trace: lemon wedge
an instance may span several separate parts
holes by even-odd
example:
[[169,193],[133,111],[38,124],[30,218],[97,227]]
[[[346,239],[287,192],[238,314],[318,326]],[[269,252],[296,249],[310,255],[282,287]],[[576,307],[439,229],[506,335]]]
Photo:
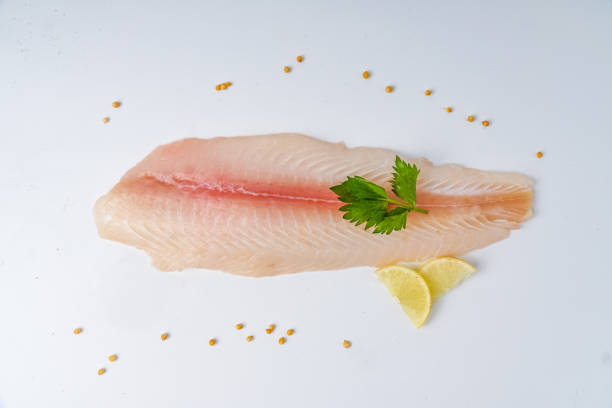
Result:
[[385,285],[391,295],[397,298],[402,308],[411,320],[414,325],[419,328],[424,324],[430,314],[432,299],[429,288],[424,278],[416,271],[405,266],[396,265],[380,268],[375,272],[377,276]]
[[431,294],[432,302],[440,296],[460,283],[476,271],[476,268],[467,262],[457,258],[449,257],[442,257],[428,261],[418,270],[427,283]]

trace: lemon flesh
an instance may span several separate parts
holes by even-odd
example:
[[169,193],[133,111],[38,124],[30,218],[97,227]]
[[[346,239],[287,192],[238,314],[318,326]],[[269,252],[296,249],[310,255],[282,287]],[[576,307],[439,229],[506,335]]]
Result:
[[428,261],[418,270],[427,283],[431,294],[432,302],[440,296],[460,283],[476,271],[476,268],[467,262],[457,258],[449,257],[442,257]]
[[430,313],[432,299],[429,288],[424,278],[416,271],[407,267],[399,265],[394,265],[381,268],[376,271],[376,275],[384,284],[387,288],[390,294],[398,300],[402,308],[414,325],[418,328],[422,326],[426,321]]

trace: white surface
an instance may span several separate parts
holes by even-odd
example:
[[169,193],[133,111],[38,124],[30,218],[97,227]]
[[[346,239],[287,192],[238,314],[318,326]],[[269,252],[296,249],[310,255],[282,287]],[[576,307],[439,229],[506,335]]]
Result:
[[[36,1],[0,0],[0,407],[282,407],[376,407],[612,407],[612,271],[610,267],[611,192],[612,1],[351,2],[273,1],[216,2]],[[535,218],[506,240],[466,257],[480,268],[478,274],[436,304],[430,322],[417,332],[367,268],[253,280],[210,271],[157,272],[141,251],[97,238],[91,214],[92,203],[157,144],[185,137],[250,134],[295,131],[351,145],[385,146],[439,162],[457,162],[477,168],[518,170],[535,178]],[[271,322],[297,331],[284,347],[262,331]],[[464,121],[468,112],[493,122],[489,129]],[[214,84],[229,80],[235,84],[227,92],[214,92]],[[344,337],[354,341],[352,350],[340,348]],[[397,85],[393,95],[382,91],[386,84]],[[368,82],[360,77],[364,68],[373,71]],[[239,320],[247,325],[242,333],[232,328]],[[220,341],[213,349],[206,344],[213,335]],[[249,345],[242,339],[252,332],[257,339]],[[163,331],[172,333],[168,342],[158,340]],[[114,364],[105,359],[111,352],[120,356]],[[125,104],[118,110],[110,108],[116,98]],[[441,109],[449,104],[456,109],[450,116]],[[281,71],[286,63],[294,68],[289,76]],[[100,378],[95,371],[104,365],[108,372]],[[78,337],[71,332],[78,325],[85,329]],[[297,54],[305,55],[303,64],[294,63]],[[104,126],[100,119],[108,114],[112,121]],[[430,98],[422,94],[429,87],[435,91]]]

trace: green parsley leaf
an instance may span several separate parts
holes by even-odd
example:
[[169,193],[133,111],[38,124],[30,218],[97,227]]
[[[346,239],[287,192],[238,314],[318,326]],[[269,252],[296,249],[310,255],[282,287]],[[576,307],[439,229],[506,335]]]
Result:
[[[389,234],[394,231],[402,230],[406,227],[408,212],[415,211],[427,214],[428,211],[416,207],[416,183],[419,171],[415,165],[408,164],[396,155],[393,177],[390,181],[394,193],[399,199],[391,199],[384,188],[359,176],[347,177],[346,181],[330,188],[337,195],[339,200],[345,203],[339,210],[346,213],[342,216],[357,226],[365,223],[365,230],[375,227],[373,233]],[[389,205],[396,206],[389,209]]]
[[392,190],[395,195],[413,205],[416,205],[416,182],[419,172],[420,172],[415,165],[406,164],[399,156],[396,156],[395,165],[393,168],[396,171],[392,174],[393,178],[390,182],[392,186]]
[[389,234],[394,231],[398,231],[406,227],[407,217],[409,210],[401,207],[397,207],[392,210],[387,212],[385,216],[381,221],[376,224],[376,228],[373,233]]
[[343,217],[358,226],[367,221],[366,230],[383,220],[387,211],[388,201],[388,197],[385,189],[359,176],[354,177],[348,177],[346,181],[341,184],[330,188],[338,195],[339,200],[348,204],[341,207],[340,210],[346,212]]
[[388,198],[386,191],[383,187],[377,185],[359,176],[352,177],[348,177],[346,181],[339,185],[330,188],[339,196],[340,201],[349,203],[358,200],[371,200],[386,201]]

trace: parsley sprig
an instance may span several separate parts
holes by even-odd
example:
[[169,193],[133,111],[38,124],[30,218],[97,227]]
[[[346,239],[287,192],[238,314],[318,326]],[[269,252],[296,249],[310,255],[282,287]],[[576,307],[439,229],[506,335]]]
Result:
[[412,211],[428,214],[427,210],[416,207],[416,185],[419,169],[414,165],[408,164],[396,155],[394,170],[390,182],[393,192],[399,199],[391,199],[384,188],[359,176],[347,177],[346,181],[329,189],[338,195],[339,200],[347,204],[338,209],[345,213],[343,217],[358,226],[365,223],[365,230],[375,227],[373,233],[389,234],[394,231],[398,231],[406,227],[407,214]]

